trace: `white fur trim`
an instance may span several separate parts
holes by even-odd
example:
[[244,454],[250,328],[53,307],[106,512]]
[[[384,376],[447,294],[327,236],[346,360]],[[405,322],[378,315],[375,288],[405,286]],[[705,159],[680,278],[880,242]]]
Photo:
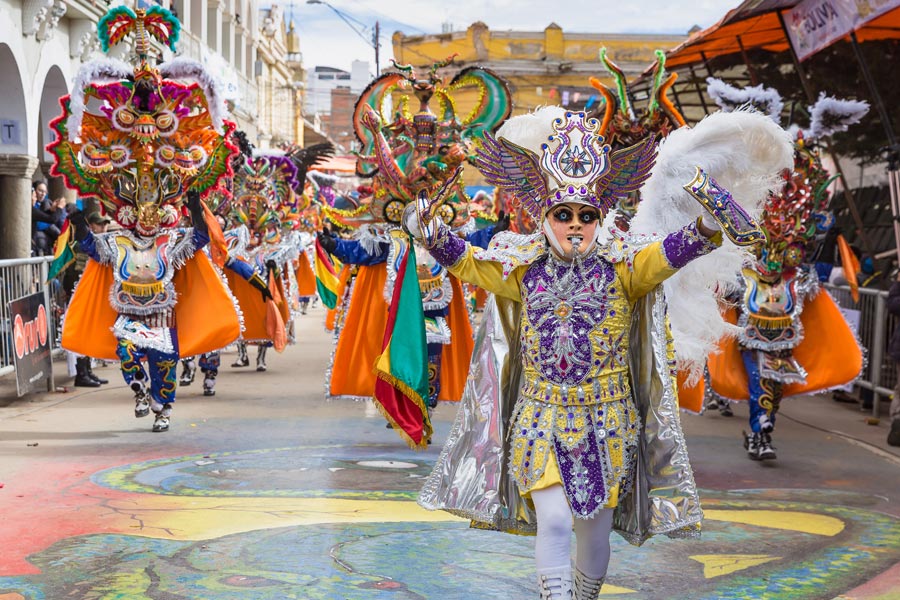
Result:
[[74,142],[79,135],[84,111],[86,107],[84,99],[85,90],[89,85],[113,82],[122,80],[132,75],[133,69],[126,63],[120,60],[111,58],[102,58],[89,61],[80,68],[74,80],[69,104],[70,112],[67,123],[68,140]]

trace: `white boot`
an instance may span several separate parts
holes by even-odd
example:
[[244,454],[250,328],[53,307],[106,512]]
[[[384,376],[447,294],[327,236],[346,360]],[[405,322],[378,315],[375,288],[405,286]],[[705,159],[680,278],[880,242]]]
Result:
[[574,600],[598,600],[600,591],[605,580],[605,576],[597,579],[589,577],[583,573],[576,567],[574,574]]
[[557,567],[559,568],[547,569],[538,571],[538,579],[541,600],[570,600],[573,598],[572,581],[572,571],[571,567]]

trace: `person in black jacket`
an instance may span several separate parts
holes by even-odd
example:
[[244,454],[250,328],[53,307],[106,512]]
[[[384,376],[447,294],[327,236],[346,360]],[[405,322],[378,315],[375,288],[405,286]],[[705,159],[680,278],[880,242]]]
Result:
[[[891,427],[887,439],[887,443],[892,446],[900,446],[900,377],[898,377],[898,381],[893,393],[892,401],[890,406],[889,415],[891,422]],[[893,283],[888,295],[887,304],[888,311],[895,316],[900,316],[900,275],[898,275],[897,280]],[[897,364],[900,371],[900,326],[897,326],[892,334],[888,350],[889,355]]]

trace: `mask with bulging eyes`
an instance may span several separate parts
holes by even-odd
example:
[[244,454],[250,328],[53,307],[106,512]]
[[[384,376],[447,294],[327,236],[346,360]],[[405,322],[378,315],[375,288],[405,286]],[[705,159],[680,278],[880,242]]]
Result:
[[543,229],[544,233],[557,256],[565,260],[573,260],[576,256],[587,254],[595,244],[599,231],[599,226],[602,216],[597,208],[586,204],[567,202],[555,206],[548,211],[543,222]]

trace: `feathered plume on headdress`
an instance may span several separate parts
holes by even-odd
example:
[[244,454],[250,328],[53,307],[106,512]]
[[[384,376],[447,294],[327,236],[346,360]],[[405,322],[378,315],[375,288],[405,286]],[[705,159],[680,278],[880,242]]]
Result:
[[761,85],[751,87],[739,88],[732,86],[717,78],[709,77],[707,81],[707,92],[721,109],[726,112],[730,112],[745,106],[749,106],[767,115],[776,123],[780,123],[784,104],[780,94],[775,88],[766,88]]
[[[631,223],[631,232],[644,235],[666,235],[697,219],[704,210],[682,187],[699,166],[733,195],[754,218],[758,218],[768,194],[780,187],[782,180],[778,175],[793,164],[791,141],[787,132],[769,118],[746,106],[731,113],[717,112],[708,116],[691,128],[681,128],[662,140],[653,173],[641,190],[643,198]],[[736,246],[726,239],[721,249],[690,263],[664,283],[679,366],[699,379],[706,357],[714,350],[719,339],[735,333],[735,328],[722,320],[714,292],[731,283],[747,258],[747,250]]]
[[869,105],[866,101],[846,100],[828,96],[823,91],[814,105],[810,107],[810,115],[811,121],[810,126],[805,135],[806,139],[817,140],[832,136],[836,133],[847,131],[849,126],[858,123],[869,110]]

